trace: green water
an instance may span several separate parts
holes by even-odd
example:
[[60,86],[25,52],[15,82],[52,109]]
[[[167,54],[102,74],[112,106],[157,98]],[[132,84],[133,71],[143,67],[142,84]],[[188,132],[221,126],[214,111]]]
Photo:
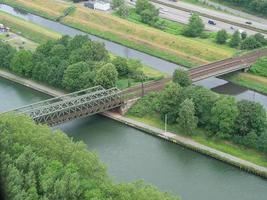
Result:
[[[109,174],[117,181],[133,181],[138,179],[142,179],[158,187],[162,190],[169,191],[180,196],[185,200],[267,200],[267,181],[261,178],[245,172],[229,165],[202,155],[168,142],[143,133],[142,132],[101,116],[94,116],[85,119],[73,121],[56,127],[61,129],[76,140],[81,140],[85,142],[90,150],[94,150],[99,154],[100,160],[107,165]],[[0,111],[2,111],[41,100],[47,98],[47,96],[5,80],[0,79]]]

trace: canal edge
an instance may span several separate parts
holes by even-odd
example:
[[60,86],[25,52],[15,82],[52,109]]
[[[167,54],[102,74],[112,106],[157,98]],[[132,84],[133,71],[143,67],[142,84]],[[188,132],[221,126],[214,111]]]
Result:
[[[223,152],[207,146],[203,145],[188,138],[183,137],[173,133],[168,132],[164,132],[163,130],[151,126],[123,116],[119,114],[110,112],[105,112],[100,114],[111,119],[117,121],[126,125],[145,132],[146,133],[185,147],[192,150],[211,157],[224,162],[230,164],[243,170],[262,177],[267,179],[267,168],[263,167],[242,159]],[[6,71],[0,69],[0,77],[25,86],[32,89],[46,94],[55,97],[66,94],[66,93],[38,83],[32,80],[28,80]]]
[[149,134],[179,145],[187,148],[194,151],[213,158],[229,164],[236,167],[240,169],[267,179],[267,168],[263,167],[242,159],[223,152],[207,146],[203,145],[188,138],[183,137],[173,133],[168,132],[164,132],[164,130],[156,128],[138,121],[128,118],[116,113],[110,112],[100,113],[104,116],[117,121],[126,125],[134,128],[140,130]]

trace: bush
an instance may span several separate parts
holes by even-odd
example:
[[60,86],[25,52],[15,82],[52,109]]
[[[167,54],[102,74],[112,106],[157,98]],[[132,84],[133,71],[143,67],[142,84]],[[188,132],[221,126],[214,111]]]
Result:
[[216,38],[216,42],[219,44],[225,44],[227,40],[228,36],[226,31],[225,30],[221,30],[217,32]]
[[189,23],[185,29],[184,31],[184,35],[190,37],[197,37],[201,35],[204,30],[205,27],[203,22],[201,18],[199,17],[200,16],[194,13],[190,18]]
[[255,64],[254,63],[250,69],[250,72],[254,74],[259,75],[265,77],[267,77],[267,57],[262,57],[258,59]]
[[254,49],[261,47],[263,45],[259,42],[258,42],[254,36],[250,36],[248,37],[244,40],[242,41],[241,45],[241,49],[251,50]]
[[191,85],[192,83],[191,79],[190,79],[188,71],[183,70],[179,69],[177,69],[173,72],[173,76],[172,79],[174,83],[178,83],[179,85],[183,87]]

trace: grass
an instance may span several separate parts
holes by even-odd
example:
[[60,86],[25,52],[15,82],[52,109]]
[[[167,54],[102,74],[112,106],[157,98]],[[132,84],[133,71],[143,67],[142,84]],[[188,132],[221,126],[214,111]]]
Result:
[[0,11],[0,22],[6,26],[10,27],[12,32],[19,34],[28,39],[38,43],[46,42],[47,40],[56,39],[60,37],[60,34],[58,34],[52,31],[46,29],[37,25],[31,23],[22,19],[11,15]]
[[16,34],[12,33],[8,32],[10,33],[0,34],[0,40],[1,40],[8,43],[12,46],[16,48],[16,49],[20,49],[22,48],[27,50],[31,50],[31,51],[35,50],[38,45],[38,44],[34,42]]
[[251,74],[252,73],[238,73],[226,76],[225,77],[226,79],[234,83],[250,89],[266,94],[267,94],[267,78]]
[[[267,167],[267,159],[266,154],[261,153],[254,150],[243,147],[224,140],[210,138],[205,135],[205,131],[200,129],[196,130],[195,135],[191,136],[187,136],[181,133],[183,132],[180,127],[176,124],[173,125],[168,125],[167,128],[168,131],[193,139],[193,140],[202,144],[221,151],[232,155],[251,162],[261,166]],[[142,118],[133,116],[126,113],[126,117],[136,120],[155,127],[162,129],[164,129],[164,123],[157,114],[153,113],[143,117]]]
[[[91,10],[80,5],[76,5],[76,9],[74,13],[62,19],[62,23],[92,34],[147,53],[188,67],[190,67],[211,62],[232,56],[237,51],[230,48],[223,48],[220,46],[215,44],[211,44],[211,42],[205,42],[183,36],[170,34],[141,24],[137,24],[106,13]],[[22,7],[28,11],[35,9],[34,13],[40,15],[45,16],[44,13],[49,14],[51,18],[55,19],[56,17],[61,16],[65,9],[71,5],[70,3],[63,4],[55,1],[48,0],[46,5],[40,0],[0,0],[13,6]],[[46,11],[49,7],[50,12]],[[37,9],[40,12],[36,13]]]
[[[40,43],[48,41],[48,40],[57,39],[61,37],[61,35],[57,33],[53,32],[34,24],[0,11],[0,22],[9,27],[10,27],[12,31],[21,34],[19,35],[14,35],[14,38],[10,38],[6,37],[6,34],[0,34],[0,38],[1,40],[5,40],[13,46],[17,48],[22,47],[29,50],[33,50],[35,49],[37,45],[36,43]],[[152,68],[147,66],[142,66],[142,70],[147,77],[150,78],[156,78],[160,77],[165,76],[165,74]],[[120,79],[117,83],[118,88],[123,89],[128,87],[128,79]],[[141,82],[135,82],[134,80],[130,80],[132,86],[137,84]],[[115,55],[111,54],[110,55],[111,58],[115,58]],[[12,35],[12,33],[9,34]]]

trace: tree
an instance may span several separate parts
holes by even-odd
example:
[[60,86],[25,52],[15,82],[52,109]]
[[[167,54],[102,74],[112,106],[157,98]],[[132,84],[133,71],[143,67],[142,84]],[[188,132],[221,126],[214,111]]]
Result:
[[156,107],[156,109],[160,114],[163,120],[166,114],[168,115],[168,123],[172,123],[176,122],[177,116],[178,118],[179,107],[183,99],[182,98],[182,92],[181,94],[182,89],[180,85],[175,83],[169,83],[160,94],[159,99],[158,107]]
[[174,83],[178,83],[180,86],[184,87],[188,86],[192,84],[192,82],[187,71],[179,69],[176,69],[173,73],[173,77],[172,79]]
[[141,12],[147,9],[149,9],[150,5],[148,4],[150,4],[148,0],[137,0],[136,3],[136,13],[141,14]]
[[228,36],[226,31],[225,30],[221,30],[217,32],[216,38],[216,42],[219,44],[225,44],[227,40]]
[[195,109],[193,101],[190,99],[186,99],[181,103],[179,111],[179,116],[177,119],[177,121],[183,130],[188,134],[192,134],[195,129],[196,129],[198,121],[197,117],[195,115]]
[[112,59],[112,63],[116,68],[118,72],[119,76],[125,76],[129,74],[129,68],[127,59],[119,56],[117,56],[113,61]]
[[237,136],[238,135],[244,136],[248,134],[250,132],[255,131],[256,134],[259,135],[263,132],[266,127],[266,112],[262,105],[258,103],[249,101],[247,100],[242,100],[237,103],[239,114],[236,119],[235,126]]
[[242,41],[243,40],[247,38],[247,34],[244,30],[241,34]]
[[260,57],[262,58],[257,59],[256,63],[254,63],[250,69],[249,69],[251,73],[253,73],[257,75],[264,76],[262,77],[267,77],[267,57]]
[[229,136],[229,135],[234,133],[234,131],[235,121],[239,113],[237,105],[234,98],[232,97],[227,96],[223,96],[218,99],[218,100],[214,105],[211,111],[211,122],[210,120],[212,130],[217,132],[220,136],[225,137]]
[[82,56],[87,60],[83,60],[86,61],[90,60],[93,61],[108,61],[109,57],[108,52],[105,48],[104,43],[101,43],[93,41],[88,41],[90,42],[86,42],[82,47]]
[[254,38],[255,38],[257,42],[261,44],[261,46],[263,46],[267,44],[267,39],[265,39],[264,35],[260,33],[256,33],[254,36]]
[[16,52],[14,56],[11,61],[11,67],[12,71],[13,71],[18,74],[21,75],[28,77],[32,77],[31,76],[33,65],[33,56],[31,52],[26,50],[21,50],[17,52]]
[[194,13],[190,18],[189,23],[185,29],[184,31],[184,35],[188,36],[189,37],[197,37],[201,35],[204,30],[205,27],[203,22],[201,18],[199,17],[200,16]]
[[144,23],[148,24],[152,26],[156,26],[155,25],[159,18],[158,17],[158,10],[155,8],[151,8],[153,9],[146,9],[142,11],[140,15],[141,17],[141,21]]
[[16,49],[11,46],[8,44],[4,43],[0,41],[0,65],[1,65],[0,67],[6,68],[10,68],[11,60],[16,52]]
[[241,49],[245,49],[250,50],[255,49],[261,47],[261,43],[257,41],[255,37],[254,36],[250,36],[248,37],[244,40],[242,41],[241,45]]
[[88,71],[88,67],[87,63],[83,62],[78,62],[80,63],[73,64],[68,66],[64,74],[63,81],[63,86],[68,90],[72,91],[76,91],[82,88],[84,87],[82,86],[80,81],[82,76],[84,72]]
[[128,17],[129,13],[129,7],[128,6],[123,4],[124,5],[119,6],[119,7],[116,13],[121,17],[124,18]]
[[201,86],[190,86],[185,88],[184,88],[182,92],[183,94],[183,99],[189,98],[190,100],[191,98],[194,103],[195,107],[195,111],[196,115],[198,118],[198,122],[200,126],[204,126],[207,127],[211,119],[211,111],[213,107],[219,96],[219,95],[212,91]]
[[235,34],[233,34],[229,44],[231,47],[238,47],[241,41],[240,34],[238,30],[233,33]]
[[120,6],[125,5],[125,1],[123,0],[112,0],[111,4],[113,9],[119,8]]
[[100,85],[104,87],[105,88],[110,88],[115,86],[118,78],[118,73],[115,66],[109,62],[101,67],[96,72],[95,83],[96,85]]

